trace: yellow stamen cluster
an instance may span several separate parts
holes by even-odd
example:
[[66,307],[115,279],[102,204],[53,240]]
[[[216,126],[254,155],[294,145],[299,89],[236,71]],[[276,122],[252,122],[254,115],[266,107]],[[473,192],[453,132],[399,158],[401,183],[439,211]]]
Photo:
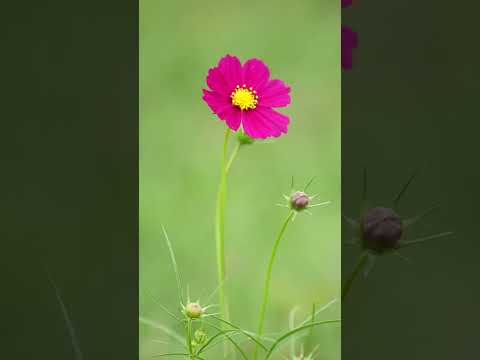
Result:
[[251,87],[247,88],[245,83],[240,87],[238,84],[235,89],[231,94],[232,104],[238,107],[242,110],[255,109],[257,105],[258,101],[258,97],[255,90]]

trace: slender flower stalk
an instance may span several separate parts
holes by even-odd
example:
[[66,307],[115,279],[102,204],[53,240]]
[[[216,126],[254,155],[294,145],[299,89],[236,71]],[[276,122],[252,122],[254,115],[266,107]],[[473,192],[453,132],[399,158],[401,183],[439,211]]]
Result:
[[193,349],[192,342],[192,320],[190,319],[188,319],[186,325],[186,336],[187,348],[189,352],[189,356],[191,360],[195,360],[195,353]]
[[239,151],[241,146],[242,146],[242,143],[238,142],[233,151],[225,168],[225,172],[227,176],[228,174],[233,162],[238,154]]
[[230,129],[226,127],[221,160],[221,167],[219,189],[218,189],[216,206],[215,227],[217,269],[219,288],[219,297],[220,313],[224,319],[228,320],[226,296],[224,287],[225,275],[225,249],[224,244],[225,212],[226,192],[227,190],[226,185],[227,170],[226,172],[228,144]]
[[[260,310],[259,320],[257,332],[258,336],[262,336],[263,332],[264,323],[269,296],[269,291],[273,265],[280,242],[284,235],[288,225],[291,221],[295,214],[295,210],[291,210],[289,213],[282,226],[275,241],[269,261],[265,278],[264,284],[263,299]],[[254,360],[257,358],[258,346],[256,346],[254,351],[253,358]]]
[[364,267],[367,262],[369,256],[367,251],[364,251],[359,257],[355,266],[351,273],[347,279],[342,289],[342,293],[341,296],[342,302],[344,301],[346,297],[350,290],[354,280]]
[[216,212],[215,225],[216,247],[217,262],[219,302],[221,315],[228,321],[228,305],[224,288],[225,276],[225,229],[225,209],[227,189],[227,177],[232,165],[238,154],[240,149],[245,144],[239,141],[227,161],[228,146],[229,138],[231,132],[230,128],[226,128],[225,133],[221,159],[221,168],[219,188],[217,195]]

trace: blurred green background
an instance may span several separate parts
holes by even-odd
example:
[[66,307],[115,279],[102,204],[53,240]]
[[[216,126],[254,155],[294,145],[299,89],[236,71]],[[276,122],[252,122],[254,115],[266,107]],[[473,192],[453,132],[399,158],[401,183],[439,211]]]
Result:
[[[288,211],[274,205],[283,201],[282,194],[288,192],[291,175],[301,187],[313,176],[318,177],[309,190],[320,194],[318,200],[332,200],[332,205],[313,209],[313,217],[302,213],[288,229],[274,267],[270,305],[267,312],[266,333],[285,331],[288,327],[288,313],[295,305],[300,307],[299,318],[307,314],[313,303],[325,304],[340,294],[340,27],[340,5],[338,0],[266,1],[176,1],[142,0],[140,6],[140,315],[178,331],[179,327],[156,304],[152,296],[172,311],[179,312],[179,306],[175,278],[162,234],[161,225],[166,227],[174,247],[184,283],[189,285],[192,298],[203,300],[217,287],[214,232],[214,210],[224,126],[211,112],[201,98],[207,71],[228,53],[238,56],[242,62],[251,57],[258,57],[267,63],[273,77],[280,78],[292,87],[292,104],[281,111],[291,117],[289,133],[271,143],[242,148],[229,176],[226,222],[227,282],[232,322],[252,331],[256,328],[264,273],[275,236]],[[155,354],[174,351],[176,347],[157,342],[169,340],[159,329],[140,325],[140,359],[146,359]],[[320,347],[318,359],[340,359],[340,326],[332,325],[315,330],[315,338]],[[323,314],[321,318],[338,318],[341,309],[338,305]],[[212,351],[208,358],[217,358]]]

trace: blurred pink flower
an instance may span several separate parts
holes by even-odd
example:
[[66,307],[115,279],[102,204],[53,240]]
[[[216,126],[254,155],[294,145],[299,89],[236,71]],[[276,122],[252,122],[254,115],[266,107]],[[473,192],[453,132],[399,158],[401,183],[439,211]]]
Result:
[[[341,68],[344,70],[348,70],[352,69],[353,63],[353,49],[358,48],[358,34],[350,28],[346,26],[341,26]],[[353,3],[353,0],[341,0],[341,4],[342,8],[350,7]]]
[[276,79],[269,80],[270,74],[269,69],[260,59],[249,59],[242,65],[236,56],[226,55],[221,59],[216,67],[209,69],[206,82],[210,90],[203,89],[203,99],[214,113],[231,129],[235,131],[242,127],[245,133],[252,138],[260,138],[277,137],[288,131],[289,118],[273,109],[279,107],[284,107],[290,104],[290,87],[286,86],[283,81]]
[[358,37],[357,33],[350,28],[346,26],[341,26],[341,65],[342,69],[346,70],[350,70],[353,65],[353,49],[358,48]]

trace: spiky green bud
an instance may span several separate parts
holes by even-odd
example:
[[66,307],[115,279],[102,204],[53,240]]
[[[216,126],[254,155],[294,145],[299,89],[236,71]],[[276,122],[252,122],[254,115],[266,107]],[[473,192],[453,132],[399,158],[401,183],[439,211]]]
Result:
[[308,206],[310,201],[310,197],[305,193],[300,191],[297,191],[292,194],[290,198],[290,207],[294,210],[299,211],[304,210]]
[[204,311],[200,304],[195,302],[191,302],[193,303],[188,303],[185,307],[184,311],[185,315],[191,319],[197,319],[201,317],[203,315]]
[[207,334],[203,331],[199,329],[197,329],[194,334],[194,340],[196,343],[196,344],[200,345],[204,344],[207,340]]

